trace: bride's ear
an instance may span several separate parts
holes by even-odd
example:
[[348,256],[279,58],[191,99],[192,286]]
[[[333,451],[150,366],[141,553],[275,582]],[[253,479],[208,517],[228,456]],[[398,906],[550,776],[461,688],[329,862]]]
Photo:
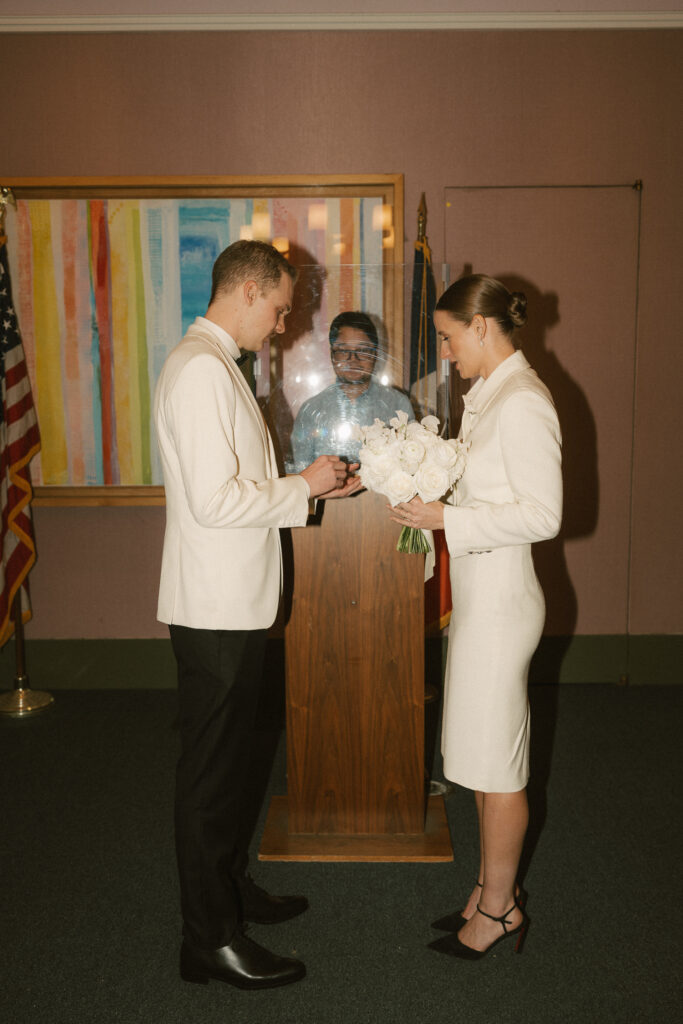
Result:
[[473,317],[469,325],[470,330],[474,331],[474,336],[479,345],[483,346],[485,337],[487,332],[487,326],[485,318],[480,314],[476,313]]

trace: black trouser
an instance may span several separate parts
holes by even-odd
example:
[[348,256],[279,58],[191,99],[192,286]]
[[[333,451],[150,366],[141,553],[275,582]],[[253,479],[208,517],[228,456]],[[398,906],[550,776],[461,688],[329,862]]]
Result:
[[197,946],[214,950],[230,942],[240,921],[240,907],[233,880],[246,871],[247,854],[239,845],[242,804],[248,776],[251,739],[260,691],[266,639],[266,630],[240,631],[195,629],[171,624],[171,639],[178,668],[179,724],[181,739],[181,753],[176,770],[175,829],[184,935]]

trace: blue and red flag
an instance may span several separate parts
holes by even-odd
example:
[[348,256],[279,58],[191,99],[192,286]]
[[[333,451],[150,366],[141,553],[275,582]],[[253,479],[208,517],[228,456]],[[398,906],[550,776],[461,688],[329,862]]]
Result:
[[[421,232],[415,244],[411,315],[410,390],[412,398],[417,405],[420,417],[436,411],[437,377],[437,342],[433,319],[433,314],[436,302],[436,290],[430,249],[425,236]],[[434,576],[425,584],[425,631],[429,633],[439,632],[448,625],[452,606],[449,572],[449,557],[443,531],[435,531],[433,535],[435,559]],[[421,215],[426,217],[426,212],[423,208]]]

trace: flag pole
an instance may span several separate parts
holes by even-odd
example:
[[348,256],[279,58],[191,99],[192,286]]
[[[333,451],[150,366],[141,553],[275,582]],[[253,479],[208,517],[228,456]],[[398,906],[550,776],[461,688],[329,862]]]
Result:
[[[417,211],[417,229],[416,248],[422,247],[423,259],[422,287],[421,291],[418,338],[417,377],[416,397],[422,413],[423,412],[422,401],[427,402],[427,381],[429,366],[429,343],[427,326],[429,313],[427,305],[426,276],[428,272],[428,250],[426,234],[427,212],[425,194],[423,191]],[[437,688],[430,683],[425,683],[424,698],[425,705],[435,702],[439,695]],[[422,367],[424,375],[419,375]],[[424,396],[422,390],[424,384]]]
[[[417,237],[415,246],[416,252],[421,250],[423,270],[417,338],[411,339],[413,346],[417,340],[417,353],[416,364],[417,376],[415,394],[419,405],[423,398],[422,388],[424,385],[424,400],[426,405],[428,398],[428,384],[430,347],[429,342],[429,319],[432,312],[428,298],[427,274],[431,272],[431,256],[426,235],[427,211],[425,196],[423,191],[417,211]],[[439,781],[429,778],[429,796],[442,796],[452,791],[453,787],[451,783]],[[424,698],[424,705],[435,703],[439,697],[439,689],[431,683],[425,681]],[[440,399],[439,388],[440,381],[438,351],[434,351],[435,398],[436,411],[439,412]],[[437,574],[442,568],[437,564],[434,569]],[[422,378],[419,374],[422,367],[424,372]],[[442,434],[447,424],[443,423]],[[429,582],[434,585],[434,578]]]
[[[417,379],[416,398],[422,412],[424,412],[423,405],[427,403],[428,389],[429,341],[427,323],[427,297],[426,293],[428,265],[428,253],[426,233],[427,210],[426,206],[425,193],[422,192],[417,214],[417,230],[416,249],[422,248],[422,292],[420,302],[420,314],[418,344]],[[423,368],[423,375],[420,374],[421,364]],[[422,390],[424,385],[424,395]]]
[[21,603],[21,588],[18,588],[13,603],[13,617],[15,625],[15,658],[16,670],[14,690],[0,696],[0,713],[18,717],[23,717],[44,710],[54,702],[52,695],[43,691],[33,691],[30,687],[25,662],[24,634]]

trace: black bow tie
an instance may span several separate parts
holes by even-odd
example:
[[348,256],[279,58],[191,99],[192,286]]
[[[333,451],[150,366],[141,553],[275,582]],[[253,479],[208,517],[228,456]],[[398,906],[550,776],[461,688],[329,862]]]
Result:
[[246,352],[241,355],[235,360],[238,367],[240,367],[249,360],[250,353]]

